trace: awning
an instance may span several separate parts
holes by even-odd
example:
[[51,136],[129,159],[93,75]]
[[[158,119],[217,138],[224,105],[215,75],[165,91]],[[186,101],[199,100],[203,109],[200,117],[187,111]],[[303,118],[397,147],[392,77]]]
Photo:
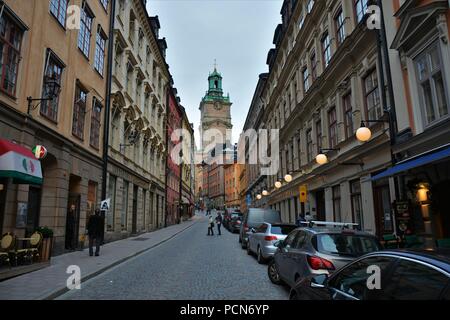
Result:
[[35,158],[31,150],[7,140],[0,139],[0,177],[13,178],[13,183],[22,184],[42,184],[42,173],[40,161]]
[[188,198],[184,196],[182,196],[182,204],[190,204],[190,202]]
[[405,160],[373,177],[372,176],[372,181],[378,180],[387,177],[393,176],[402,172],[418,167],[438,161],[450,157],[450,147],[446,147],[446,148],[438,151],[415,157],[412,159]]

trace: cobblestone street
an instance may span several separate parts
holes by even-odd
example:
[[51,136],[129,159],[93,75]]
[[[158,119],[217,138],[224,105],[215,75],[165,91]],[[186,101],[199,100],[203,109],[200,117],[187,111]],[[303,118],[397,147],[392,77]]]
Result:
[[265,300],[288,299],[288,292],[286,288],[273,285],[267,277],[267,266],[258,264],[255,258],[247,255],[245,251],[240,248],[238,241],[238,234],[233,234],[222,228],[222,236],[218,236],[215,228],[215,237],[208,237],[206,219],[202,218],[198,223],[170,240],[104,273],[81,284],[81,289],[69,292],[57,299],[206,299],[210,300],[223,299],[258,299]]

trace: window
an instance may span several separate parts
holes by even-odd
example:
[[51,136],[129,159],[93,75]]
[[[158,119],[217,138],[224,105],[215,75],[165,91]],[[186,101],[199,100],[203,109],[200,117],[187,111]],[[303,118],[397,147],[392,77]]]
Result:
[[305,243],[305,242],[307,238],[307,233],[303,231],[299,231],[297,236],[293,244],[293,247],[297,249],[301,249]]
[[124,181],[122,196],[122,203],[121,222],[121,230],[123,231],[127,229],[127,218],[128,204],[128,200],[129,182],[125,180]]
[[303,71],[303,85],[304,93],[306,93],[309,89],[309,73],[307,68],[306,67]]
[[421,105],[424,113],[424,120],[426,126],[448,115],[449,111],[445,87],[446,85],[442,72],[442,60],[439,51],[439,46],[434,44],[418,57],[414,60],[416,67],[419,86],[419,93],[421,101]]
[[342,44],[345,39],[346,35],[345,34],[345,22],[342,8],[340,8],[334,20],[335,20],[336,36],[338,44],[338,45]]
[[90,43],[91,32],[92,26],[93,15],[91,11],[87,5],[86,2],[83,2],[83,7],[81,11],[81,20],[79,33],[78,38],[78,47],[83,53],[86,57],[89,57]]
[[65,27],[66,21],[68,2],[67,0],[51,0],[50,3],[50,10],[51,14],[55,17],[62,26]]
[[[351,264],[340,271],[330,280],[329,287],[333,289],[351,296],[357,299],[384,299],[383,297],[384,279],[387,277],[386,274],[392,264],[395,260],[394,258],[381,256],[379,257],[370,257]],[[381,290],[369,290],[367,284],[368,279],[371,274],[367,272],[368,266],[375,265],[379,267],[381,272]]]
[[361,185],[360,180],[355,180],[350,182],[351,199],[353,220],[355,224],[359,224],[357,228],[362,229],[363,229],[364,224],[363,217],[362,198],[361,193]]
[[100,0],[101,3],[104,9],[107,10],[108,5],[108,1],[110,0]]
[[330,38],[328,32],[326,32],[323,37],[322,40],[323,59],[324,64],[324,68],[325,68],[329,65],[331,58],[331,51]]
[[307,7],[307,12],[310,13],[311,13],[314,5],[314,0],[308,0]]
[[[63,69],[63,65],[59,59],[49,50],[48,50],[46,59],[47,63],[44,73],[42,96],[44,98],[50,98],[50,86],[49,81],[56,81],[61,86],[61,81]],[[41,102],[40,112],[42,115],[53,121],[57,122],[57,117],[59,97],[58,96],[51,100]]]
[[346,138],[347,139],[348,139],[353,136],[354,129],[353,126],[353,115],[351,99],[352,99],[351,94],[350,92],[343,97],[344,123]]
[[317,149],[317,153],[320,153],[322,148],[322,125],[321,120],[317,120],[319,121],[316,121],[316,133]]
[[385,298],[388,300],[438,300],[445,287],[449,279],[442,273],[428,266],[420,264],[416,262],[405,260],[401,260],[395,268],[389,282],[384,290]]
[[95,148],[99,150],[99,143],[101,119],[101,114],[102,106],[100,102],[95,98],[94,98],[92,111],[91,114],[91,122],[90,141],[90,145]]
[[375,69],[370,72],[370,74],[364,79],[365,99],[367,111],[368,120],[377,120],[383,116],[383,112],[382,107],[380,101],[380,95],[378,87],[378,83],[376,69]]
[[312,50],[310,57],[311,68],[311,72],[312,82],[313,82],[316,80],[317,76],[317,59],[316,55],[315,50]]
[[305,15],[303,13],[300,15],[299,28],[300,29],[302,29],[303,26],[305,21]]
[[308,162],[312,161],[313,159],[313,150],[312,135],[312,131],[310,128],[308,131],[307,129],[306,135],[307,153],[307,158]]
[[81,139],[83,139],[84,129],[84,125],[86,110],[87,96],[88,92],[83,89],[77,84],[76,86],[74,106],[73,113],[72,134]]
[[99,72],[100,75],[103,75],[104,65],[105,53],[106,37],[99,24],[96,37],[96,45],[94,61],[94,69]]
[[329,110],[328,114],[329,130],[329,142],[330,148],[335,148],[338,142],[337,129],[337,124],[336,109],[337,108],[333,107]]
[[20,58],[21,43],[23,31],[19,27],[6,13],[4,9],[3,13],[0,17],[0,65],[1,87],[2,90],[11,95],[15,96],[16,90],[18,70]]
[[362,21],[367,11],[368,7],[368,0],[356,0],[355,3],[355,9],[357,21],[358,23]]
[[341,209],[341,194],[340,185],[337,185],[332,188],[333,205],[333,209],[334,221],[337,222],[342,222]]
[[283,245],[288,248],[292,246],[296,237],[298,233],[298,231],[292,231],[285,239]]

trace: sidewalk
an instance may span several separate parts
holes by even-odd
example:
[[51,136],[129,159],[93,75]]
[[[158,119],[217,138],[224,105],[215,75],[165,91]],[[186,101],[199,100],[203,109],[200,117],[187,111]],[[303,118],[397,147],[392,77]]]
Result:
[[192,219],[188,221],[134,237],[105,244],[100,250],[100,256],[96,257],[90,257],[87,249],[58,256],[52,257],[50,266],[46,268],[7,280],[0,283],[0,300],[33,300],[52,299],[62,294],[67,291],[66,282],[70,274],[66,273],[67,267],[71,265],[76,265],[80,267],[81,271],[81,286],[84,281],[97,275],[116,265],[121,263],[170,239],[176,235],[189,228],[202,218],[194,215]]

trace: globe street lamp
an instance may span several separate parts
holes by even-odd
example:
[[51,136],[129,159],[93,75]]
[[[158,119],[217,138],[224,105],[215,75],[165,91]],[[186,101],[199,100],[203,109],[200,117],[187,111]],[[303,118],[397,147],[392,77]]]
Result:
[[261,194],[257,194],[256,198],[259,200],[263,199],[262,198],[262,195]]
[[269,194],[270,193],[266,190],[263,190],[262,193],[263,196],[268,196]]
[[316,157],[316,161],[319,165],[323,165],[327,163],[328,163],[328,158],[326,154],[323,152],[328,151],[338,151],[339,149],[332,148],[330,149],[320,149],[318,155]]
[[293,179],[292,175],[290,174],[286,174],[284,178],[284,180],[288,183],[292,181]]
[[275,184],[275,188],[280,189],[282,187],[282,183],[280,181],[276,181]]

